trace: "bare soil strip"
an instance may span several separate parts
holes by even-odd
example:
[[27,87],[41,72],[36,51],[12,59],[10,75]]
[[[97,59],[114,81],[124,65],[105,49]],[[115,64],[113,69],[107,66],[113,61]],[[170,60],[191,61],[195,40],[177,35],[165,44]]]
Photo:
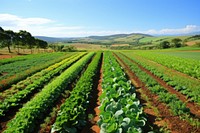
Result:
[[[154,116],[155,118],[151,121],[155,124],[160,127],[161,126],[166,126],[161,123],[166,123],[167,128],[173,133],[187,133],[191,132],[196,133],[200,132],[200,129],[192,126],[186,121],[180,120],[181,119],[177,116],[174,116],[171,114],[169,109],[166,104],[163,103],[158,100],[158,96],[154,94],[153,94],[146,88],[144,83],[141,82],[137,76],[133,73],[129,67],[130,66],[127,66],[123,60],[121,60],[115,53],[115,55],[118,60],[122,65],[126,71],[127,75],[131,78],[130,79],[138,83],[135,85],[139,85],[139,89],[141,89],[143,93],[147,96],[149,100],[152,104],[152,106],[154,106],[158,109],[159,113],[159,116]],[[150,111],[149,115],[147,116],[152,115],[152,117],[155,113]],[[159,117],[163,119],[161,120],[157,120],[156,117]],[[146,112],[148,112],[147,110]]]
[[96,103],[96,107],[94,108],[95,114],[92,121],[94,122],[94,123],[90,129],[92,130],[92,133],[99,133],[100,132],[100,128],[97,124],[97,123],[99,119],[100,111],[98,107],[100,106],[100,101],[99,97],[102,93],[102,88],[101,84],[103,79],[103,74],[102,67],[101,65],[100,76],[100,77],[97,89],[98,91],[98,95],[97,93],[98,97]]
[[1,59],[12,58],[17,56],[19,55],[1,55],[0,53],[0,61]]
[[186,105],[190,110],[190,112],[198,118],[200,118],[200,107],[196,104],[195,103],[188,100],[185,95],[184,95],[177,91],[172,87],[168,85],[167,84],[167,83],[160,78],[151,73],[150,71],[146,69],[142,66],[136,62],[132,60],[128,57],[124,55],[125,57],[133,63],[137,65],[138,65],[138,66],[141,70],[146,72],[146,73],[152,77],[161,85],[169,92],[172,94],[175,94],[182,102],[186,103]]

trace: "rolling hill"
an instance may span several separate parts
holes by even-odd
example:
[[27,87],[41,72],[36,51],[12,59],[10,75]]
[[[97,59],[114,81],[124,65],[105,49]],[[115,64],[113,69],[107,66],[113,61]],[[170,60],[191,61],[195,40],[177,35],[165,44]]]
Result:
[[181,35],[175,36],[177,35],[171,36],[154,36],[146,34],[137,33],[133,33],[131,34],[119,34],[103,36],[93,36],[85,37],[67,38],[59,38],[53,37],[37,36],[34,37],[44,40],[48,42],[56,42],[73,43],[83,43],[100,44],[109,44],[107,45],[116,44],[122,44],[139,45],[146,45],[148,44],[153,45],[161,43],[163,41],[170,41],[175,38],[179,38],[183,41],[186,41],[187,39],[187,42],[192,41],[195,43],[194,41],[197,40],[198,43],[200,40],[199,38],[194,39],[192,40],[188,40],[188,38],[190,38],[195,34],[187,35]]

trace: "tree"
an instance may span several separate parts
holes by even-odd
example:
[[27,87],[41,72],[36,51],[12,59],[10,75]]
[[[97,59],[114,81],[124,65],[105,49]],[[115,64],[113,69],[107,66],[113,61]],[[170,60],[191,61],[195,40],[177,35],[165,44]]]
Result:
[[160,43],[159,48],[163,49],[168,48],[170,48],[170,43],[168,41],[164,41]]
[[65,47],[61,50],[64,52],[72,52],[76,51],[76,47],[69,45],[67,46],[63,46]]
[[39,47],[40,48],[46,49],[48,47],[48,43],[45,41],[39,39],[35,39],[36,43],[36,45],[39,51]]
[[2,27],[0,27],[0,33],[3,32],[4,32],[4,31]]
[[26,31],[22,30],[21,29],[18,33],[11,31],[13,30],[4,30],[1,26],[0,29],[0,47],[7,47],[9,52],[11,53],[11,51],[10,47],[13,46],[17,45],[18,51],[19,54],[19,45],[24,46],[26,46],[31,49],[31,53],[33,53],[32,48],[38,44],[38,47],[42,48],[46,48],[48,46],[47,42],[46,42],[42,40],[37,40],[31,35],[32,34]]
[[14,44],[17,45],[17,49],[18,51],[16,52],[20,53],[19,50],[21,44],[22,47],[23,44],[21,40],[20,35],[21,34],[17,33],[16,34],[13,40],[14,40]]
[[7,47],[9,52],[10,53],[11,53],[10,46],[12,45],[14,36],[15,36],[15,33],[13,31],[9,30],[5,31],[1,28],[0,29],[0,33],[1,47]]
[[27,47],[31,49],[31,54],[33,52],[32,49],[35,44],[35,38],[33,37],[32,36],[29,32],[22,30],[19,31],[20,40],[27,46],[29,46]]
[[48,46],[54,50],[54,51],[58,52],[62,52],[64,47],[64,45],[60,44],[51,44]]
[[181,47],[182,43],[182,40],[179,38],[175,38],[171,40],[172,44],[172,47],[177,47],[175,48]]

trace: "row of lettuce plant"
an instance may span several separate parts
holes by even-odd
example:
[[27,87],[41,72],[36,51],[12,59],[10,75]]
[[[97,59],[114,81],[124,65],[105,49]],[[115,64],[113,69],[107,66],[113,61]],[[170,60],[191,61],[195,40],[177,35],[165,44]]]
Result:
[[[81,53],[73,56],[51,66],[46,69],[42,70],[42,71],[37,73],[23,81],[21,81],[19,87],[18,85],[14,86],[10,89],[7,91],[11,91],[11,93],[7,95],[6,94],[6,98],[0,103],[0,116],[4,116],[7,111],[12,108],[20,105],[24,99],[25,99],[34,91],[44,87],[46,83],[47,83],[57,75],[59,74],[67,68],[72,64],[82,57],[85,53]],[[27,86],[23,88],[22,86],[26,86],[23,84],[28,84]],[[14,94],[14,89],[17,92],[15,93]]]
[[7,128],[2,132],[7,133],[11,133],[16,132],[14,133],[30,132],[28,133],[34,132],[34,128],[35,129],[38,122],[43,119],[49,109],[53,107],[55,102],[66,89],[67,85],[71,83],[74,79],[75,80],[78,75],[83,69],[86,65],[91,59],[94,55],[94,52],[91,52],[85,56],[78,61],[62,73],[59,77],[55,78],[52,82],[47,85],[32,99],[28,102],[18,111],[13,119],[6,124]]
[[166,55],[153,52],[143,52],[139,51],[141,52],[136,52],[136,54],[143,57],[151,60],[161,64],[168,67],[184,73],[189,75],[195,78],[200,79],[200,62],[199,60],[189,59],[178,57],[170,55]]
[[16,83],[41,70],[51,65],[61,61],[62,60],[74,54],[75,53],[58,54],[60,53],[53,53],[49,54],[45,54],[33,56],[32,57],[26,60],[18,61],[11,63],[3,65],[1,65],[0,70],[0,75],[1,73],[0,80],[0,91],[2,91],[10,87],[11,85]]
[[140,102],[136,97],[135,88],[132,86],[130,81],[126,79],[125,73],[124,73],[122,69],[113,56],[111,52],[105,52],[104,56],[103,65],[103,71],[102,94],[100,97],[100,102],[101,104],[99,108],[100,110],[100,119],[98,122],[98,124],[100,128],[100,132],[103,133],[125,133],[142,132],[142,128],[145,124],[146,123],[146,119],[143,115],[143,110],[140,104]]
[[139,78],[144,84],[145,82],[146,87],[153,93],[157,95],[158,95],[160,101],[164,103],[169,107],[171,111],[174,116],[178,116],[183,120],[187,120],[191,125],[199,127],[200,125],[200,121],[199,123],[198,119],[193,118],[193,117],[190,113],[190,109],[186,107],[185,103],[184,103],[174,94],[169,93],[166,89],[161,86],[158,82],[145,72],[140,69],[139,66],[138,66],[134,64],[124,56],[121,54],[117,53],[117,54],[130,68]]
[[175,74],[171,71],[172,72],[166,72],[166,68],[162,67],[163,66],[158,67],[157,65],[152,62],[148,62],[147,60],[142,57],[139,57],[139,58],[133,54],[131,54],[123,53],[128,56],[133,60],[141,65],[150,71],[155,75],[160,78],[164,81],[169,85],[171,86],[176,90],[180,92],[188,98],[189,98],[190,101],[193,101],[200,105],[200,96],[199,98],[200,90],[200,82],[199,80],[195,80],[191,78],[184,77],[177,74]]
[[95,81],[94,80],[99,77],[97,77],[97,73],[99,72],[100,67],[101,53],[97,53],[97,55],[95,56],[90,64],[77,83],[75,87],[71,93],[69,98],[61,105],[61,108],[58,114],[55,122],[53,126],[51,131],[52,133],[57,132],[61,132],[76,133],[82,129],[86,124],[86,119],[87,115],[86,114],[86,110],[88,107],[90,99],[90,95],[94,86],[93,87]]

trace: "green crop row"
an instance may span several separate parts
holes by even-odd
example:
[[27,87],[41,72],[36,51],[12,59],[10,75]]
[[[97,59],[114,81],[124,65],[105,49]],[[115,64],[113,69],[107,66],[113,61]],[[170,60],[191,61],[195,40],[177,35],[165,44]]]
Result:
[[0,116],[2,116],[6,114],[4,113],[10,109],[10,108],[15,107],[21,104],[21,102],[29,96],[32,92],[41,88],[48,82],[56,75],[60,73],[70,66],[72,64],[82,57],[85,53],[81,53],[83,54],[78,54],[73,56],[53,65],[42,71],[35,74],[26,80],[20,82],[20,86],[18,87],[21,87],[22,83],[27,84],[29,84],[24,88],[17,88],[17,85],[13,87],[13,89],[19,90],[20,89],[22,90],[20,91],[19,91],[14,94],[12,88],[8,89],[11,90],[11,94],[10,95],[6,95],[6,97],[0,104]]
[[59,53],[53,53],[49,54],[44,54],[36,56],[30,56],[32,57],[26,60],[18,61],[11,63],[3,65],[1,65],[0,70],[0,91],[4,90],[11,86],[11,85],[16,83],[41,70],[64,59],[74,54],[75,53],[68,53],[64,55]]
[[170,109],[173,114],[178,116],[182,119],[184,120],[186,119],[192,124],[190,125],[200,126],[198,120],[192,118],[192,117],[190,114],[190,109],[186,107],[185,103],[178,99],[176,95],[174,94],[169,93],[167,90],[160,85],[159,84],[158,82],[145,72],[141,70],[138,66],[133,63],[124,56],[118,53],[117,54],[131,69],[146,86],[151,92],[157,95],[158,95],[160,101],[166,104]]
[[[77,57],[78,56],[84,55],[84,53],[79,54],[78,52],[77,54],[75,54],[66,58],[63,60],[55,64],[48,67],[48,68],[41,70],[43,71],[38,72],[33,75],[28,77],[24,80],[22,80],[16,84],[12,85],[12,87],[2,92],[0,92],[0,97],[1,97],[0,101],[1,101],[7,97],[9,97],[16,93],[17,92],[24,89],[28,86],[30,85],[39,79],[43,77],[48,74],[50,76],[46,76],[45,79],[52,75],[52,76],[56,74],[56,76],[59,72],[59,75],[62,71],[62,70],[66,68],[64,63],[65,63],[72,59]],[[47,81],[49,80],[44,80],[44,84]],[[62,65],[64,67],[59,67]],[[70,65],[71,64],[67,63],[68,64]]]
[[[42,58],[46,56],[52,56],[52,53],[45,53],[41,54],[34,54],[23,56],[17,56],[13,58],[8,58],[0,60],[0,66],[7,64],[12,63],[19,61],[23,61],[28,60],[34,58]],[[58,53],[53,53],[53,55],[57,57],[57,58],[64,55],[64,53],[60,53],[62,52]]]
[[183,94],[187,96],[187,98],[190,98],[190,100],[196,102],[200,105],[200,96],[199,98],[200,92],[200,82],[197,80],[190,79],[179,75],[168,72],[165,71],[167,70],[163,67],[159,67],[153,63],[147,62],[146,59],[142,58],[142,57],[137,59],[137,58],[138,57],[133,54],[129,54],[123,53],[126,55],[130,57],[130,58],[138,63],[150,71],[155,75],[160,78],[164,81],[169,85],[173,87],[175,90],[179,91]]
[[0,60],[0,66],[3,65],[11,63],[18,61],[22,61],[26,60],[31,56],[20,56],[13,58],[9,58]]
[[90,98],[90,94],[92,90],[94,81],[97,76],[100,66],[101,53],[98,53],[93,59],[92,61],[77,83],[75,87],[71,93],[69,98],[65,101],[65,103],[61,105],[61,108],[57,116],[56,120],[54,124],[51,132],[61,132],[76,133],[82,128],[86,125],[86,119],[87,115],[86,114],[86,110],[88,107]]
[[110,52],[105,52],[104,56],[103,65],[103,78],[102,87],[103,91],[101,97],[100,95],[100,100],[101,104],[99,108],[100,110],[100,120],[98,121],[98,125],[99,125],[101,129],[100,133],[120,133],[125,132],[130,133],[137,132],[142,132],[142,131],[141,127],[145,125],[147,119],[143,117],[143,111],[140,105],[139,101],[136,97],[135,89],[134,88],[131,84],[131,82],[126,79],[125,74],[122,69],[113,56]]
[[5,132],[3,133],[14,133],[12,132],[18,133],[22,133],[33,132],[36,127],[37,123],[42,119],[48,110],[54,106],[55,101],[56,101],[66,88],[69,83],[76,79],[77,76],[94,55],[94,53],[93,52],[88,54],[74,64],[65,71],[58,77],[55,79],[50,83],[43,88],[41,92],[40,92],[30,101],[25,104],[19,111],[12,120],[7,123],[7,129],[3,131]]
[[191,59],[182,58],[174,56],[161,54],[150,52],[136,52],[138,53],[134,53],[136,54],[143,57],[151,60],[161,64],[168,67],[184,73],[189,75],[195,78],[200,79],[200,61]]

